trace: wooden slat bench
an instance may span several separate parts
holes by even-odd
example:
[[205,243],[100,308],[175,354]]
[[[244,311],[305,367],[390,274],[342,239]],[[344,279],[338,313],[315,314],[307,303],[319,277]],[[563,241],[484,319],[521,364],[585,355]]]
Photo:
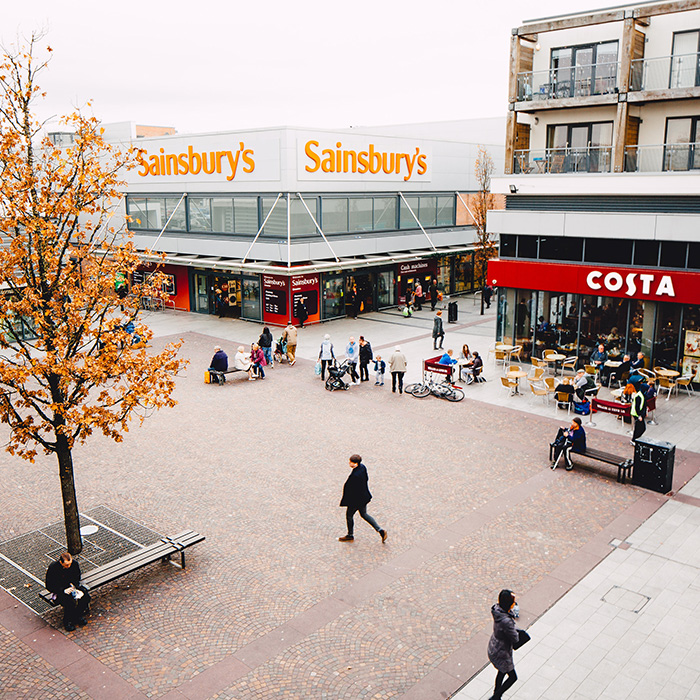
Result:
[[[205,536],[188,529],[173,537],[164,537],[154,544],[147,546],[87,572],[82,577],[81,584],[89,591],[112,582],[126,575],[158,561],[170,561],[173,555],[180,554],[180,564],[170,562],[181,568],[185,568],[185,549],[205,540]],[[39,592],[39,596],[53,606],[57,605],[52,593],[44,589]]]
[[[577,455],[587,457],[591,459],[610,464],[618,468],[617,481],[622,484],[626,483],[625,479],[630,477],[633,464],[633,459],[623,457],[592,448],[587,447],[586,452],[583,454],[573,452],[569,452],[570,458]],[[555,446],[554,443],[550,443],[549,460],[553,460]]]
[[243,372],[244,370],[239,369],[235,368],[231,368],[225,371],[209,370],[211,376],[217,378],[218,382],[210,382],[213,383],[217,383],[223,385],[226,381],[226,375],[232,374],[238,372]]

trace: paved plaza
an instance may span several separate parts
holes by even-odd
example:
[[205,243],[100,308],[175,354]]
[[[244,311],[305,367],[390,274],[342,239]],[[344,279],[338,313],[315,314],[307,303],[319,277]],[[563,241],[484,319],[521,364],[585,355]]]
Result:
[[[399,343],[409,359],[408,382],[419,379],[421,358],[433,356],[429,308],[407,320],[393,311],[301,329],[297,363],[268,370],[266,380],[251,382],[236,374],[224,386],[204,385],[202,376],[217,343],[230,354],[258,337],[261,327],[244,322],[170,311],[144,315],[155,332],[154,348],[180,336],[190,365],[176,383],[177,406],[135,423],[120,445],[98,436],[74,452],[80,512],[114,511],[154,532],[170,535],[191,527],[207,538],[188,552],[186,570],[155,564],[95,593],[89,626],[65,633],[58,610],[38,615],[10,594],[0,590],[0,670],[3,698],[85,698],[376,699],[487,698],[494,673],[484,668],[491,623],[489,609],[503,586],[517,591],[523,626],[531,627],[532,641],[516,658],[520,680],[507,698],[700,697],[697,662],[700,637],[693,622],[700,605],[697,546],[700,398],[681,396],[662,401],[647,435],[678,444],[672,498],[616,482],[614,469],[583,460],[573,472],[549,469],[547,444],[567,416],[532,396],[509,397],[497,380],[500,371],[487,359],[485,384],[466,387],[467,399],[457,404],[396,394],[372,381],[344,392],[327,392],[312,370],[322,335],[330,333],[340,355],[348,336],[364,334],[385,360]],[[8,542],[62,519],[56,460],[42,455],[32,464],[1,454],[0,542]],[[338,507],[351,453],[359,452],[368,468],[373,499],[368,510],[389,533],[386,543],[358,517],[353,544],[336,541],[345,531],[344,510]],[[482,317],[470,298],[461,299],[458,324],[446,326],[446,347],[460,348],[463,342],[485,353],[494,336],[495,308]],[[589,445],[633,456],[625,425],[605,414],[588,431]],[[616,680],[625,666],[629,678],[662,685],[665,694],[631,694],[636,686]]]

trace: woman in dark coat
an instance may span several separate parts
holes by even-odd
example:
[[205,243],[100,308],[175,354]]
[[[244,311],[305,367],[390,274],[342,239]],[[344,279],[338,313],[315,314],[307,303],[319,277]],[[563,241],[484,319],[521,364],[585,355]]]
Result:
[[515,597],[511,590],[503,589],[499,595],[499,602],[491,607],[491,612],[494,621],[493,632],[488,645],[488,658],[498,671],[493,694],[490,700],[501,700],[503,693],[507,690],[516,682],[517,678],[514,667],[513,656],[513,645],[518,643],[519,635],[512,612],[515,602]]
[[368,474],[360,455],[354,454],[348,459],[351,472],[344,485],[340,507],[346,506],[347,535],[340,537],[339,541],[346,542],[354,540],[354,512],[359,512],[361,517],[371,525],[381,535],[382,543],[386,541],[387,535],[386,530],[380,528],[374,518],[367,513],[366,508],[372,497],[368,487]]
[[360,336],[359,341],[360,348],[359,351],[360,379],[362,381],[368,381],[369,379],[368,365],[373,358],[373,354],[371,344],[365,340],[364,336]]

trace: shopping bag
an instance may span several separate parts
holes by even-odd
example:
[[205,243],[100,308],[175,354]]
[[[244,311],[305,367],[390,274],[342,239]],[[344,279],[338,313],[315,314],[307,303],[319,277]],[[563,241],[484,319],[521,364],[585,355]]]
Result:
[[322,363],[319,361],[317,361],[315,365],[315,369],[314,370],[316,375],[320,375],[322,370]]
[[211,378],[210,373],[208,370],[204,372],[204,382],[207,384],[211,383]]

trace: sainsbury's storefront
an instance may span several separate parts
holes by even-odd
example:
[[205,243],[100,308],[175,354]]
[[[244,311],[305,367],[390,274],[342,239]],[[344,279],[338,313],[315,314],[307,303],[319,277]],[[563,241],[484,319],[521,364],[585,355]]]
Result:
[[489,262],[488,279],[498,290],[498,321],[497,340],[510,344],[522,345],[524,356],[541,356],[544,349],[555,349],[568,356],[577,355],[582,365],[600,342],[612,356],[644,352],[648,366],[660,365],[694,377],[694,381],[700,382],[700,272],[670,269],[498,259]]
[[[467,143],[377,135],[356,130],[327,131],[285,128],[141,139],[135,144],[142,149],[139,166],[129,174],[126,208],[137,248],[165,254],[165,272],[172,277],[171,306],[280,325],[297,320],[302,300],[311,323],[396,305],[419,279],[425,288],[433,278],[446,293],[468,292],[474,288],[473,230],[466,200],[475,187],[473,167],[477,146]],[[144,253],[144,264],[157,259]]]

